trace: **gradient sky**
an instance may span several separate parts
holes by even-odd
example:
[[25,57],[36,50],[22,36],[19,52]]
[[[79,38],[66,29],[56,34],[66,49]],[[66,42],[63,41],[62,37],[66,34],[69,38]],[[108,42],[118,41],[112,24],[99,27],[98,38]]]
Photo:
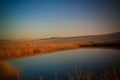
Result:
[[100,34],[116,32],[120,31],[120,15],[119,17],[120,11],[120,1],[118,0],[0,0],[0,38],[3,39],[9,39],[32,38],[38,38],[55,37],[74,36]]

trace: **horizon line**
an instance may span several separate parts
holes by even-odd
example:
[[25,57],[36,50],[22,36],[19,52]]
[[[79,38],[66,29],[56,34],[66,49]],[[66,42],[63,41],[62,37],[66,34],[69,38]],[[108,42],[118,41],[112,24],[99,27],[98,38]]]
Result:
[[6,38],[1,38],[0,40],[30,40],[41,39],[45,39],[58,38],[68,38],[72,37],[70,38],[74,37],[78,37],[82,36],[80,37],[85,36],[95,36],[99,35],[97,36],[102,35],[107,35],[116,33],[120,33],[120,31],[118,32],[119,31],[115,32],[111,32],[107,33],[95,34],[82,35],[78,36],[55,36],[53,37],[51,36],[52,37],[40,38],[28,37],[24,38],[19,38],[9,39],[11,38],[7,39],[8,38],[4,39]]

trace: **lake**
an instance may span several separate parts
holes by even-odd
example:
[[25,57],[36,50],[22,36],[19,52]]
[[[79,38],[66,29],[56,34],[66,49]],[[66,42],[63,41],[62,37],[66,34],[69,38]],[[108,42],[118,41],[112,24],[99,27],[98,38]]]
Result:
[[40,80],[41,75],[42,76],[46,79],[44,80],[54,80],[56,74],[60,80],[61,80],[62,76],[64,80],[67,80],[67,72],[70,72],[71,74],[77,72],[96,72],[94,73],[98,74],[103,71],[107,69],[108,70],[112,69],[114,66],[117,70],[118,68],[118,73],[120,73],[120,61],[119,63],[120,55],[120,50],[106,49],[100,49],[94,48],[96,49],[79,49],[63,51],[55,52],[53,53],[49,53],[44,55],[40,55],[29,57],[27,57],[19,59],[10,60],[9,62],[20,69],[22,73],[22,80]]

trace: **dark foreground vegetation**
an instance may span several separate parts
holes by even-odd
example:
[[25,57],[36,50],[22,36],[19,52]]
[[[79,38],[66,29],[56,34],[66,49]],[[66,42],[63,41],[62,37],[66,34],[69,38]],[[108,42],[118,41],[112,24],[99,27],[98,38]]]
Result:
[[20,80],[21,76],[19,75],[21,74],[19,69],[15,67],[9,63],[5,61],[0,61],[0,80]]
[[[60,78],[56,71],[54,74],[54,79],[51,80],[120,80],[120,75],[119,74],[120,72],[117,71],[116,68],[114,68],[110,70],[105,70],[105,71],[98,74],[95,72],[89,72],[75,71],[74,73],[70,72],[67,72],[66,75],[66,78],[64,78],[65,76],[61,77]],[[47,80],[48,78],[47,79],[41,76],[40,79],[41,80]]]
[[[53,79],[50,78],[49,80],[120,80],[120,70],[118,68],[106,69],[105,70],[98,73],[99,72],[90,72],[92,71],[87,72],[79,70],[75,68],[74,72],[66,72],[66,75],[62,76],[60,75],[56,72],[52,75],[54,76]],[[12,66],[12,65],[5,61],[0,61],[0,80],[21,80],[23,79],[22,74],[22,72],[17,68]],[[38,80],[46,80],[49,78],[42,76],[40,76]]]

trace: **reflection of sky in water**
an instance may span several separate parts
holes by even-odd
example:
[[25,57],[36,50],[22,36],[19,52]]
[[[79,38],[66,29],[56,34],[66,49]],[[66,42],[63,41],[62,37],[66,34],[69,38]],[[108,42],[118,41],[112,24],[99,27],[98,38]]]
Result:
[[11,60],[10,62],[14,65],[19,67],[23,70],[23,74],[27,79],[27,77],[33,79],[39,79],[40,76],[45,76],[49,78],[55,77],[54,76],[54,72],[56,72],[61,75],[66,75],[66,74],[68,71],[73,72],[74,68],[74,65],[76,65],[78,69],[86,71],[88,70],[88,71],[92,70],[93,71],[97,70],[98,71],[104,69],[106,66],[107,68],[115,66],[116,67],[120,67],[120,61],[119,63],[120,53],[119,55],[120,51],[119,50],[105,49],[78,49],[76,50],[63,51],[52,53],[53,54],[41,55],[30,57],[19,59]]

